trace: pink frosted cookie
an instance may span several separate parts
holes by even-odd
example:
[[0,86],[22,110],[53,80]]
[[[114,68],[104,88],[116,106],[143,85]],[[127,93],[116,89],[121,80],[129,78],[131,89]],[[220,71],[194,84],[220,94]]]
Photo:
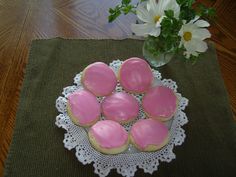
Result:
[[110,120],[103,120],[96,123],[96,124],[91,127],[88,133],[90,142],[95,149],[103,153],[108,154],[117,154],[122,152],[127,149],[129,143],[129,139],[128,134],[124,128],[118,123],[114,121]]
[[69,95],[68,97],[68,101],[67,106],[68,114],[73,122],[77,125],[83,126],[87,127],[92,125],[98,121],[100,117],[101,113],[101,108],[100,103],[99,103],[94,95],[88,91],[84,90],[79,90],[81,91],[78,91]]
[[96,62],[92,64],[91,64],[85,68],[83,72],[81,81],[83,85],[87,90],[91,91],[94,95],[99,96],[105,96],[109,95],[113,92],[115,88],[117,83],[117,79],[115,74],[114,72],[109,66],[102,62]]
[[130,133],[130,137],[131,141],[135,146],[137,148],[142,151],[155,151],[161,148],[167,144],[169,140],[169,134],[168,129],[166,126],[166,125],[159,121],[152,119],[144,119],[137,121],[132,127]]
[[106,97],[103,101],[102,106],[102,112],[104,115],[106,119],[108,119],[116,121],[120,123],[127,123],[133,120],[138,116],[139,108],[139,104],[137,100],[131,95],[128,94],[124,92],[119,92],[121,93],[114,93],[110,96]]
[[150,87],[154,78],[150,67],[146,61],[142,59],[134,57],[124,61],[124,62],[121,66],[120,70],[119,71],[119,78],[121,86],[127,91],[129,92],[136,93],[143,93],[147,91]]
[[164,86],[155,86],[157,87],[150,88],[148,92],[144,95],[142,102],[143,108],[148,117],[156,119],[163,121],[166,121],[172,118],[176,111],[178,101],[176,96],[172,89],[169,88]]

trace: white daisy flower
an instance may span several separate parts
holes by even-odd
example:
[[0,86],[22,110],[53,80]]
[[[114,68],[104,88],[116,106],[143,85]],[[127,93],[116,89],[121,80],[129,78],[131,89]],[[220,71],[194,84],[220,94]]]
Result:
[[182,27],[179,32],[179,36],[181,36],[180,48],[183,44],[186,50],[184,53],[184,54],[188,59],[191,55],[195,56],[197,56],[200,54],[198,53],[205,52],[207,49],[207,43],[203,41],[204,39],[208,38],[212,37],[211,36],[210,32],[206,29],[203,27],[207,27],[210,26],[208,22],[203,20],[198,20],[200,16],[196,16],[195,18],[188,23],[186,24],[185,20],[184,23]]
[[150,0],[145,4],[146,3],[139,4],[136,10],[137,14],[137,16],[140,20],[144,22],[144,24],[132,24],[131,26],[131,30],[138,36],[146,36],[150,35],[156,37],[160,35],[161,29],[160,30],[162,20],[165,16],[165,10],[172,10],[174,11],[174,15],[177,19],[179,17],[180,9],[180,8],[176,0],[158,0],[158,2],[155,0]]

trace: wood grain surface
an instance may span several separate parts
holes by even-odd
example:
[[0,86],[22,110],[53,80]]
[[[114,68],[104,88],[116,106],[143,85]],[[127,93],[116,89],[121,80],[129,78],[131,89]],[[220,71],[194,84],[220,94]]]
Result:
[[[28,58],[28,53],[32,39],[42,39],[55,37],[59,36],[67,38],[124,38],[131,35],[130,27],[130,23],[135,22],[136,17],[133,15],[123,16],[113,23],[107,24],[108,8],[117,4],[120,0],[29,0],[0,0],[0,176],[3,175],[4,164],[11,141],[17,107],[18,105],[20,91]],[[223,78],[229,95],[233,112],[235,118],[236,108],[236,0],[202,0],[205,4],[216,8],[218,17],[215,22],[211,25],[210,30],[212,34],[212,39],[216,45],[217,53]]]

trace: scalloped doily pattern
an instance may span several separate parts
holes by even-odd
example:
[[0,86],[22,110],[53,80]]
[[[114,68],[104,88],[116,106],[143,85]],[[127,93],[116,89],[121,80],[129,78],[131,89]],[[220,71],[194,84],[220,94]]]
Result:
[[[155,152],[141,152],[136,149],[131,144],[128,149],[128,150],[120,154],[114,155],[106,155],[99,152],[92,148],[89,142],[87,134],[87,129],[82,127],[77,126],[73,124],[68,115],[66,109],[67,99],[68,95],[72,93],[77,90],[84,89],[80,82],[82,73],[77,74],[74,79],[74,85],[70,86],[64,88],[62,94],[64,96],[59,96],[56,102],[56,107],[60,114],[56,118],[55,124],[60,127],[66,130],[63,142],[65,147],[69,150],[75,148],[76,152],[75,154],[78,160],[85,165],[93,162],[94,172],[100,176],[100,177],[104,177],[108,175],[111,169],[116,169],[118,173],[123,176],[130,177],[134,176],[135,172],[137,171],[137,167],[143,169],[145,173],[149,173],[151,174],[158,169],[159,163],[163,161],[167,162],[171,162],[176,157],[173,151],[174,146],[181,145],[184,141],[186,135],[184,129],[181,127],[188,122],[187,116],[184,112],[185,107],[188,105],[188,99],[184,97],[179,93],[177,93],[177,83],[169,79],[162,79],[161,75],[162,74],[155,70],[152,70],[153,74],[155,78],[153,85],[164,85],[172,89],[176,94],[178,98],[179,102],[178,108],[174,118],[166,123],[169,128],[170,134],[170,140],[168,144],[160,150]],[[119,68],[123,62],[119,60],[116,60],[110,63],[110,67],[117,73]],[[140,105],[139,117],[138,115],[137,119],[142,119],[146,117]],[[141,100],[144,94],[133,94],[141,105]],[[116,92],[124,91],[122,87],[118,84],[116,88]],[[128,132],[133,123],[129,123],[131,124],[124,125],[125,128]],[[97,97],[100,102],[103,100],[103,97]],[[101,119],[105,119],[102,116]]]

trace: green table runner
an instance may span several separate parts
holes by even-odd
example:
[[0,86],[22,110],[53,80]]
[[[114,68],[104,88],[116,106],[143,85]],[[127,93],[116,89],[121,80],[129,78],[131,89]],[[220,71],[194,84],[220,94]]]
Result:
[[[83,166],[75,157],[75,150],[70,151],[64,148],[63,142],[64,136],[64,130],[60,129],[55,126],[55,118],[58,114],[55,105],[55,101],[61,93],[63,88],[67,86],[72,85],[74,76],[81,71],[89,64],[96,61],[103,61],[108,63],[116,59],[126,59],[132,56],[142,57],[142,41],[129,39],[125,40],[68,40],[57,38],[48,40],[39,40],[33,41],[20,99],[13,138],[8,157],[5,164],[5,177],[95,177],[94,170],[92,164]],[[189,105],[185,111],[189,119],[189,123],[184,126],[187,136],[183,145],[173,148],[177,158],[170,163],[160,163],[158,171],[154,172],[153,176],[160,177],[229,177],[236,176],[236,125],[233,119],[224,85],[220,73],[214,48],[211,44],[209,49],[201,58],[199,62],[194,65],[176,59],[172,60],[169,64],[159,69],[162,74],[163,78],[170,78],[177,82],[179,92],[189,99]],[[134,176],[151,176],[150,174],[145,174],[142,170],[138,170]],[[120,176],[113,170],[108,176],[116,177]]]

